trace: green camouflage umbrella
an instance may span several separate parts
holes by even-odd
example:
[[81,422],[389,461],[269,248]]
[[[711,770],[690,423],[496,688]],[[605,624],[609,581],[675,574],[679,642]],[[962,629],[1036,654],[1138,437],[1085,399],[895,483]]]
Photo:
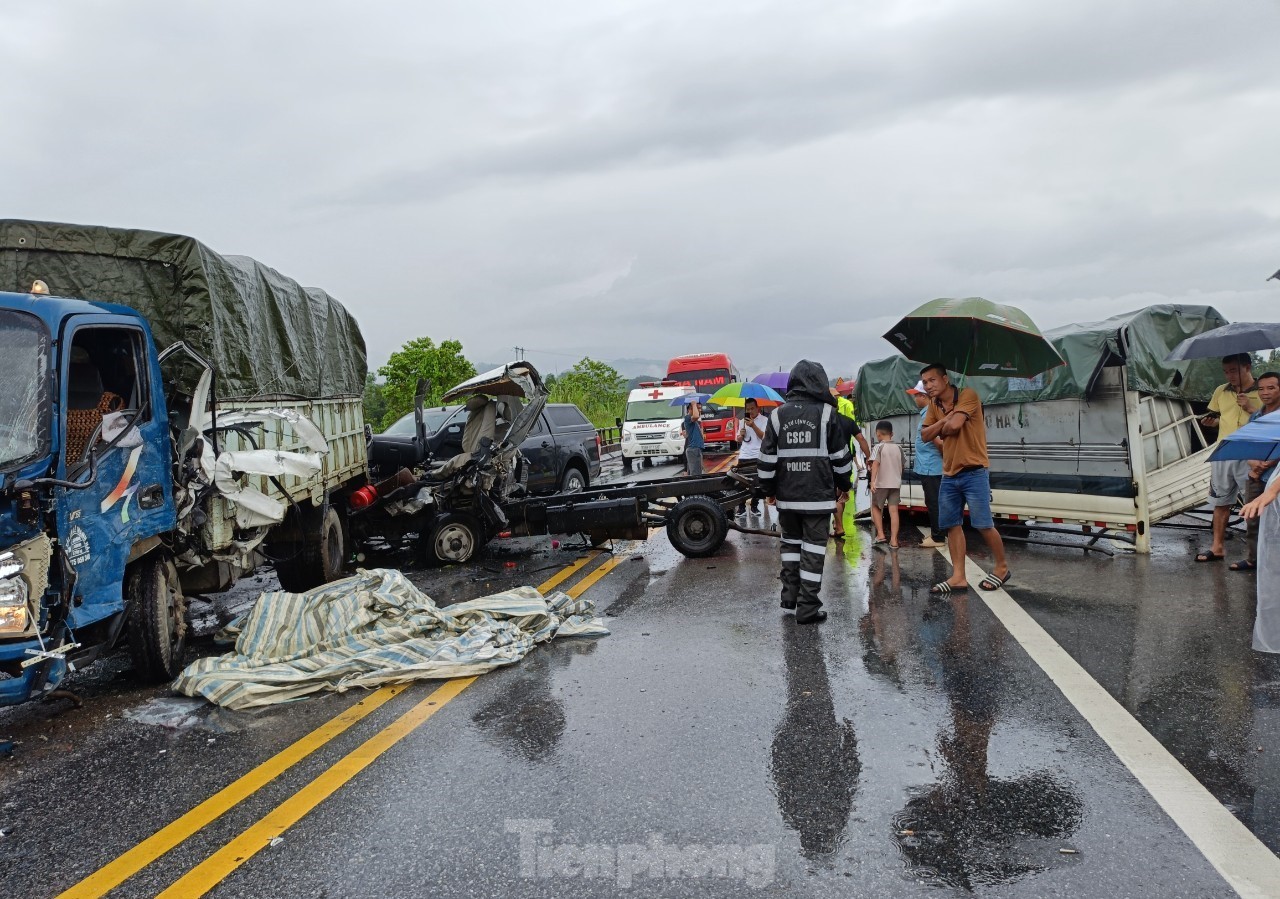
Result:
[[952,371],[972,376],[1031,377],[1065,363],[1027,314],[1015,307],[997,304],[978,297],[960,299],[944,298],[932,300],[911,312],[883,336],[909,359],[924,363],[939,362]]

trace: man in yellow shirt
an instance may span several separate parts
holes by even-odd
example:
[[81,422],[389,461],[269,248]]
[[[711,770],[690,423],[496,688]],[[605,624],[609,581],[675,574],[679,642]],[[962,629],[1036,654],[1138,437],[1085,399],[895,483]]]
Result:
[[[1256,382],[1252,374],[1252,358],[1247,352],[1223,357],[1222,366],[1227,382],[1216,389],[1209,403],[1209,415],[1200,421],[1206,427],[1218,427],[1218,440],[1225,438],[1248,422],[1251,415],[1261,407]],[[1211,550],[1196,555],[1196,562],[1221,561],[1225,554],[1225,536],[1232,508],[1237,498],[1246,492],[1250,471],[1248,461],[1233,460],[1211,462],[1212,473],[1209,500],[1213,509]]]

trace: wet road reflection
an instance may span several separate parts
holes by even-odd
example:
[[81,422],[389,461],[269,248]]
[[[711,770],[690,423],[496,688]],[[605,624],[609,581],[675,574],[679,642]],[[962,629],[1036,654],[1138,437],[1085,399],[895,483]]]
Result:
[[853,805],[861,769],[856,735],[851,720],[837,719],[822,648],[820,628],[799,626],[788,620],[784,624],[784,654],[786,669],[787,703],[785,716],[775,731],[771,753],[771,773],[778,806],[785,824],[799,835],[802,856],[812,859],[830,855],[840,847]]
[[1002,668],[1005,632],[991,620],[977,626],[972,605],[980,600],[961,597],[950,602],[932,601],[923,606],[923,620],[915,626],[902,600],[896,559],[879,560],[873,570],[869,612],[859,625],[870,673],[900,686],[899,657],[909,649],[919,653],[925,675],[946,694],[949,719],[935,742],[943,770],[940,782],[918,790],[891,822],[897,847],[915,876],[968,890],[984,885],[1008,883],[1061,862],[1058,850],[1081,823],[1083,804],[1077,792],[1056,773],[1045,769],[1012,778],[992,777],[988,764],[992,732],[1000,717],[1000,700],[1005,674]]
[[531,654],[517,669],[518,673],[505,687],[503,691],[479,708],[472,716],[473,721],[490,741],[509,754],[535,762],[545,761],[552,757],[566,730],[567,719],[563,702],[554,695],[556,670],[568,669],[575,657],[595,652],[596,642],[570,640],[545,652]]

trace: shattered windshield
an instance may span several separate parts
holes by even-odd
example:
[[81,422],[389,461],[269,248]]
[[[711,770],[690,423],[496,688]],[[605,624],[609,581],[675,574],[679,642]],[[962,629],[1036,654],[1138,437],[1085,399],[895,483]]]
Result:
[[0,384],[5,385],[0,391],[0,469],[7,470],[37,458],[47,452],[49,405],[49,337],[44,325],[34,316],[16,311],[0,311]]
[[679,407],[671,405],[670,399],[629,402],[626,406],[624,420],[631,421],[671,420],[681,418],[684,411]]
[[[424,410],[423,416],[426,429],[429,434],[435,433],[439,428],[455,415],[461,405],[453,405],[440,408]],[[385,436],[403,436],[412,437],[415,433],[415,413],[409,413],[392,424],[381,433]]]

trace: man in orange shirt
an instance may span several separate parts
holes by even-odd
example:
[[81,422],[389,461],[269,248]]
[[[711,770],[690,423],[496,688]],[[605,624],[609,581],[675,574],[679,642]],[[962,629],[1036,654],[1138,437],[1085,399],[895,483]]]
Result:
[[980,400],[974,389],[952,387],[946,367],[935,362],[921,371],[921,379],[930,402],[921,430],[921,438],[926,441],[942,439],[943,474],[939,492],[939,527],[946,531],[953,570],[950,578],[931,587],[929,592],[938,596],[968,590],[965,568],[966,546],[963,528],[963,510],[968,506],[971,526],[980,531],[992,554],[995,564],[993,571],[978,585],[989,592],[1002,587],[1011,577],[1001,538],[995,527],[990,505],[991,494],[985,424]]

